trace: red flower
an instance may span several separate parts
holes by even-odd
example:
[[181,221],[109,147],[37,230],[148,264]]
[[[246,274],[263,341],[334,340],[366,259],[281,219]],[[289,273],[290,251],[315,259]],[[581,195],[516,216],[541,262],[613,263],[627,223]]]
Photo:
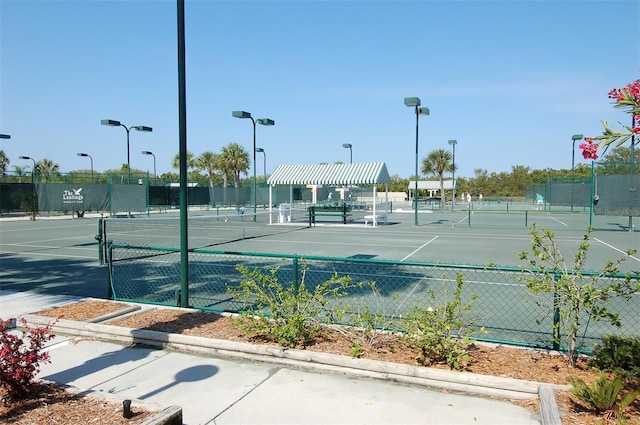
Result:
[[588,143],[583,143],[579,146],[582,151],[583,158],[586,159],[592,159],[594,160],[598,158],[597,152],[598,148],[598,144],[597,143],[593,143],[593,139],[591,138],[586,138],[584,139],[588,141]]

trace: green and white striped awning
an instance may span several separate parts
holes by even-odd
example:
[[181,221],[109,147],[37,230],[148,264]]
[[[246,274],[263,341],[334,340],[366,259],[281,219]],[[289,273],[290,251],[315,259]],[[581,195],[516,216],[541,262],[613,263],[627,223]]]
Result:
[[381,162],[375,163],[333,164],[284,165],[279,165],[267,181],[272,186],[279,185],[369,185],[381,183],[386,184],[390,183],[390,178],[385,163]]

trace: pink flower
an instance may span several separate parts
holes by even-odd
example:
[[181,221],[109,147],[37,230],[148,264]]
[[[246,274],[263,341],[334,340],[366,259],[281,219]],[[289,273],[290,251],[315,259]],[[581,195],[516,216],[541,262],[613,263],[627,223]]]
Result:
[[614,99],[620,100],[619,98],[620,94],[620,90],[619,90],[615,88],[608,93],[608,97]]
[[598,148],[598,144],[593,142],[593,138],[584,138],[589,143],[583,143],[579,145],[580,149],[582,150],[582,154],[584,159],[594,159],[594,160],[598,158],[597,152]]
[[630,83],[627,87],[627,91],[628,89],[629,96],[632,100],[637,101],[640,99],[640,82],[636,81],[632,83]]

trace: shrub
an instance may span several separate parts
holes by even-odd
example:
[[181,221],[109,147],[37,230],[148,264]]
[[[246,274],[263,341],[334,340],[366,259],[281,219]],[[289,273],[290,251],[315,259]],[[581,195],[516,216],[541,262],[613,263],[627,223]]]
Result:
[[[371,290],[371,297],[368,297],[368,303],[374,303],[373,307],[361,300],[351,305],[347,305],[341,308],[333,308],[336,313],[336,317],[343,325],[335,329],[340,332],[351,341],[352,347],[351,353],[353,357],[361,357],[367,348],[372,348],[379,340],[381,334],[396,331],[400,325],[397,317],[399,309],[403,306],[409,295],[398,305],[393,313],[387,313],[385,309],[386,303],[376,286],[375,282],[367,282],[361,284],[362,289]],[[396,299],[397,295],[392,298]]]
[[640,390],[632,391],[621,397],[624,386],[623,378],[619,375],[611,380],[607,378],[605,372],[600,372],[600,376],[592,382],[590,386],[581,378],[570,376],[567,378],[572,385],[571,393],[595,410],[596,413],[601,413],[607,411],[614,413],[618,423],[625,423],[625,419],[623,415],[624,410],[640,395]]
[[596,344],[592,352],[592,357],[589,362],[589,365],[597,369],[622,375],[631,379],[640,380],[640,337],[636,337],[632,338],[624,335],[605,335],[602,339],[602,344]]
[[43,327],[30,328],[25,319],[21,319],[21,324],[24,329],[21,336],[6,332],[6,323],[0,319],[0,384],[7,392],[7,398],[2,401],[7,405],[13,401],[25,399],[36,393],[39,386],[35,379],[36,374],[40,371],[40,362],[50,362],[48,352],[42,350],[45,344],[55,336],[51,331],[55,322]]
[[[467,350],[473,341],[467,336],[475,330],[474,321],[466,317],[468,313],[472,308],[472,302],[477,298],[477,294],[472,294],[469,303],[463,303],[462,296],[462,291],[464,284],[463,275],[459,273],[456,276],[456,285],[453,295],[447,288],[442,292],[446,302],[442,305],[431,308],[430,304],[435,305],[438,301],[435,291],[431,290],[427,293],[427,307],[416,307],[407,315],[406,326],[406,336],[410,344],[421,350],[418,361],[423,364],[428,364],[432,362],[445,362],[452,369],[460,369],[464,363],[471,360]],[[479,330],[484,333],[484,328]]]
[[554,342],[559,343],[559,336],[561,329],[567,339],[568,365],[575,368],[578,355],[578,334],[586,332],[582,319],[583,315],[588,315],[587,326],[590,319],[607,321],[620,328],[619,315],[607,310],[606,306],[611,299],[617,297],[628,299],[640,288],[640,282],[628,273],[625,278],[613,282],[601,283],[600,280],[608,276],[618,274],[620,265],[637,250],[629,248],[616,262],[608,261],[599,273],[586,275],[583,271],[590,245],[588,242],[592,229],[588,228],[575,254],[572,269],[568,266],[564,256],[556,243],[554,233],[544,228],[541,234],[533,224],[530,233],[532,235],[531,250],[520,252],[519,259],[527,261],[528,267],[522,267],[525,276],[518,277],[532,293],[552,293],[555,305],[550,307],[558,310],[560,317],[560,323],[554,323]]
[[610,381],[604,372],[600,372],[600,376],[592,382],[590,386],[582,379],[578,377],[568,376],[567,378],[573,387],[571,393],[594,409],[597,414],[610,409],[617,403],[618,396],[624,387],[621,375]]
[[238,287],[232,287],[228,290],[235,298],[244,301],[245,310],[239,319],[240,328],[246,333],[254,335],[262,334],[284,346],[293,347],[298,344],[307,345],[320,333],[323,324],[334,323],[336,316],[331,303],[346,294],[345,290],[359,285],[352,284],[350,277],[339,277],[336,273],[329,280],[318,285],[311,292],[304,283],[308,268],[305,263],[302,268],[302,279],[299,285],[284,285],[278,281],[277,274],[278,268],[263,271],[258,269],[250,270],[240,263],[236,268],[245,278]]

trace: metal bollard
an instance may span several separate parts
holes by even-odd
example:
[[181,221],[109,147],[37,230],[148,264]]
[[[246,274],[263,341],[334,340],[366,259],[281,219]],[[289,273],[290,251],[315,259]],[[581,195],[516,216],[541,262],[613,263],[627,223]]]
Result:
[[128,399],[123,401],[123,417],[128,419],[132,417],[133,416],[131,410],[131,400]]

